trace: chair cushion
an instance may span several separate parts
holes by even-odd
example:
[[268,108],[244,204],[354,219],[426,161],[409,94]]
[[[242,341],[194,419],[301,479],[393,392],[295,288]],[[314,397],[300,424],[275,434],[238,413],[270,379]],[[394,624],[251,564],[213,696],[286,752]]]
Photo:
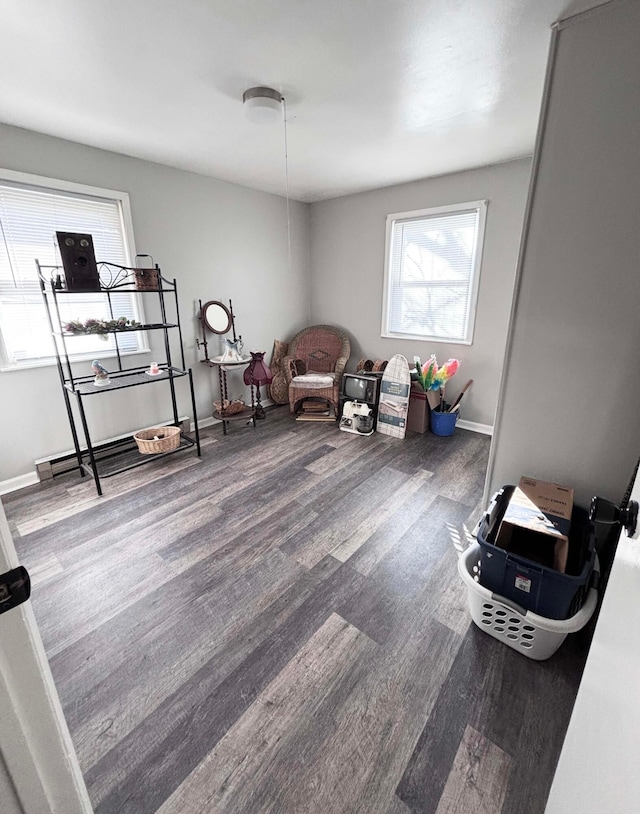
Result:
[[320,373],[310,372],[303,375],[296,376],[292,379],[291,386],[295,388],[315,389],[319,389],[333,386],[335,379],[335,375],[331,373]]

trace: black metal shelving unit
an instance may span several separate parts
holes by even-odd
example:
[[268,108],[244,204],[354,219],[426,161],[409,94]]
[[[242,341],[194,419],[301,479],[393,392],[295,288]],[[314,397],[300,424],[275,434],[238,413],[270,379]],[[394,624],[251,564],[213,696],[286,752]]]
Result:
[[[55,347],[57,366],[74,445],[80,475],[93,477],[98,494],[103,495],[100,480],[143,465],[160,458],[195,447],[199,458],[201,453],[192,371],[186,367],[179,314],[176,280],[165,280],[156,264],[157,287],[139,287],[136,283],[135,269],[107,262],[99,263],[100,289],[95,292],[67,291],[63,286],[62,267],[42,265],[36,260],[39,279]],[[87,397],[125,388],[168,382],[174,423],[180,424],[176,394],[176,380],[188,377],[194,426],[194,434],[181,432],[179,445],[176,449],[152,455],[143,455],[132,449],[127,439],[115,442],[97,458],[95,445],[92,440],[83,399]],[[64,330],[65,323],[60,314],[60,298],[69,298],[89,293],[102,293],[106,295],[109,308],[110,320],[115,320],[113,294],[126,292],[157,297],[161,323],[138,324],[133,327],[115,328],[106,332],[114,337],[117,370],[109,373],[110,383],[99,387],[94,386],[94,376],[76,376],[73,371],[67,344],[69,338],[77,336],[93,336],[91,332],[69,332]],[[164,337],[165,362],[159,363],[161,374],[151,377],[144,367],[126,368],[123,360],[118,336],[132,331],[151,331],[162,330]],[[173,363],[169,333],[176,329],[179,342],[181,367]],[[76,420],[72,407],[72,397],[76,400],[86,447],[81,448]],[[168,302],[173,317],[175,312],[175,321],[168,321]]]

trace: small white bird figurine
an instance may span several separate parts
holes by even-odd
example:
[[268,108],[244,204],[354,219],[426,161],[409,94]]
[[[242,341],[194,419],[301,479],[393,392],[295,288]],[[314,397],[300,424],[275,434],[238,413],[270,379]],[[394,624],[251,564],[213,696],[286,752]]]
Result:
[[102,386],[110,384],[109,372],[106,369],[98,360],[93,360],[91,366],[93,372],[95,376],[94,383],[95,386]]

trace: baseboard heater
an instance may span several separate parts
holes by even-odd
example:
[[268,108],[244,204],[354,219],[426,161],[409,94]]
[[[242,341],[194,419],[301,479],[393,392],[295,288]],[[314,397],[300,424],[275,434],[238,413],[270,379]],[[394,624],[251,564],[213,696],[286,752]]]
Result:
[[[34,461],[39,481],[49,480],[56,476],[79,468],[75,451],[71,450]],[[133,433],[128,433],[98,443],[93,448],[94,455],[97,460],[108,457],[113,454],[115,448],[122,452],[131,449],[136,449],[136,443],[133,437]],[[182,432],[190,432],[191,422],[189,417],[181,417],[178,422]],[[87,453],[87,446],[81,446],[81,453]],[[174,422],[159,422],[156,426]]]

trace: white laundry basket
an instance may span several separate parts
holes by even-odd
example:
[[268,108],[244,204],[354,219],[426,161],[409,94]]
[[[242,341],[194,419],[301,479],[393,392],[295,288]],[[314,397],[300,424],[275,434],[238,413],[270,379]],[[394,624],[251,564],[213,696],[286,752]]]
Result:
[[[564,620],[548,619],[521,608],[510,600],[497,596],[478,582],[480,555],[480,546],[475,542],[459,558],[458,567],[459,573],[467,588],[469,607],[473,621],[480,629],[531,659],[538,660],[545,660],[555,653],[569,633],[576,632],[584,627],[591,617],[595,609],[597,601],[597,591],[592,587],[583,606],[574,616]],[[598,571],[599,565],[597,559],[594,570]]]

